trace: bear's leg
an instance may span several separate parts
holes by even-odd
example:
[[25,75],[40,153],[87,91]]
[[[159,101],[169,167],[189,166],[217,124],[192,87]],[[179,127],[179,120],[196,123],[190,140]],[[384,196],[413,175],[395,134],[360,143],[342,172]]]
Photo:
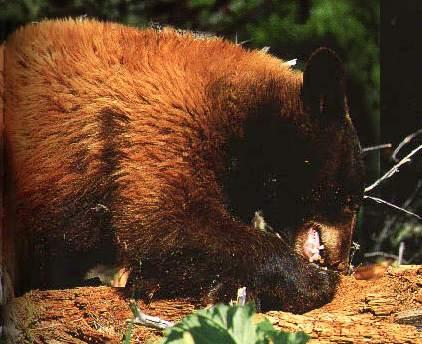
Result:
[[[324,270],[307,262],[293,252],[291,248],[280,238],[269,233],[264,233],[228,218],[221,217],[217,220],[210,220],[185,222],[183,226],[170,231],[163,231],[153,240],[148,240],[148,247],[142,247],[144,254],[141,260],[141,279],[136,282],[140,288],[150,296],[169,297],[184,295],[199,297],[204,303],[227,302],[236,297],[236,292],[239,287],[246,287],[249,297],[258,301],[263,310],[270,309],[279,309],[301,313],[320,306],[330,301],[334,293],[338,277],[336,272]],[[199,222],[202,226],[197,228]],[[155,231],[156,236],[160,231]]]

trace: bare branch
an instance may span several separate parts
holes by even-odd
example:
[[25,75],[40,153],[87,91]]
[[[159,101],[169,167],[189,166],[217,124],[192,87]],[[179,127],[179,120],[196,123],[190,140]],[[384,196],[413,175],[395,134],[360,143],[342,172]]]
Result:
[[398,258],[398,256],[396,255],[383,252],[379,251],[374,251],[376,252],[369,252],[364,254],[364,257],[374,257],[379,256],[387,258],[389,258],[397,260]]
[[[387,253],[379,251],[374,251],[376,252],[372,252],[366,253],[365,252],[364,257],[375,257],[379,256],[381,257],[393,259],[397,261],[399,260],[399,256],[392,254]],[[404,261],[403,259],[402,262],[406,263],[405,259]]]
[[[388,236],[391,229],[396,222],[399,217],[397,214],[387,220],[383,228],[379,234],[376,240],[376,244],[374,245],[374,249],[375,251],[379,251],[381,247],[381,245]],[[417,181],[417,183],[415,188],[412,193],[405,201],[401,206],[401,208],[407,209],[412,203],[418,194],[422,186],[422,179]]]
[[420,129],[415,132],[407,136],[397,147],[392,154],[391,158],[396,162],[400,161],[399,160],[397,157],[397,156],[399,152],[402,148],[416,137],[421,134],[422,134],[422,129]]
[[398,210],[403,212],[407,214],[415,217],[419,219],[420,220],[422,220],[422,217],[412,212],[393,204],[380,198],[366,195],[363,197],[366,199],[370,199],[376,201],[377,203],[381,203],[386,205],[390,207]]
[[364,153],[364,154],[368,152],[373,151],[389,148],[393,147],[392,146],[391,142],[386,144],[381,144],[379,145],[366,147],[362,149],[362,153]]
[[413,150],[395,165],[387,172],[384,175],[369,186],[365,188],[364,192],[366,193],[370,191],[379,185],[387,179],[391,177],[399,171],[399,167],[400,167],[405,164],[411,162],[411,157],[421,150],[422,150],[422,145],[419,146]]

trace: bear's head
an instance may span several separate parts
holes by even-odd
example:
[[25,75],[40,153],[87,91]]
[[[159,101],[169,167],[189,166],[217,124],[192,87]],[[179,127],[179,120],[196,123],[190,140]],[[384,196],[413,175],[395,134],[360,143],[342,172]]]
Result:
[[261,211],[267,226],[289,241],[296,252],[307,260],[341,271],[347,269],[351,242],[357,214],[363,198],[364,172],[359,141],[349,116],[345,92],[345,75],[343,66],[336,54],[326,48],[320,48],[311,55],[303,74],[303,83],[279,96],[276,80],[266,94],[272,94],[251,110],[255,114],[248,116],[240,136],[230,142],[228,165],[229,174],[225,183],[229,207],[232,213],[246,223],[250,223],[256,211]]

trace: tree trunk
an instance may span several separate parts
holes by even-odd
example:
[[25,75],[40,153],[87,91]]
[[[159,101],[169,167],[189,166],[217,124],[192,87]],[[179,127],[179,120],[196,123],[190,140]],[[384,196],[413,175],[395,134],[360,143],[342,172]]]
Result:
[[[302,315],[273,311],[257,315],[258,318],[265,316],[278,328],[288,331],[304,331],[312,337],[309,343],[422,343],[422,324],[422,266],[402,266],[397,268],[390,267],[378,280],[359,280],[352,276],[342,277],[336,296],[330,304]],[[86,287],[67,290],[33,291],[12,301],[6,313],[6,332],[14,338],[9,338],[9,343],[121,343],[129,326],[126,322],[132,315],[121,289],[115,289],[107,287]],[[146,314],[160,317],[164,320],[176,321],[189,314],[198,306],[188,300],[177,299],[154,301],[147,305],[141,301],[137,302],[140,308]],[[134,324],[131,336],[133,343],[154,342],[160,338],[161,331]]]

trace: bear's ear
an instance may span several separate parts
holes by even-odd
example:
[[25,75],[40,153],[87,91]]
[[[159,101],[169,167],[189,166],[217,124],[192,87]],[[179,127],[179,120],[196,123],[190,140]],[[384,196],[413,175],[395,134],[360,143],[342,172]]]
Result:
[[306,64],[305,70],[303,74],[303,82],[302,91],[303,101],[306,109],[313,115],[317,114],[329,118],[340,118],[345,115],[345,74],[343,64],[335,53],[331,50],[327,48],[318,48],[311,56]]

